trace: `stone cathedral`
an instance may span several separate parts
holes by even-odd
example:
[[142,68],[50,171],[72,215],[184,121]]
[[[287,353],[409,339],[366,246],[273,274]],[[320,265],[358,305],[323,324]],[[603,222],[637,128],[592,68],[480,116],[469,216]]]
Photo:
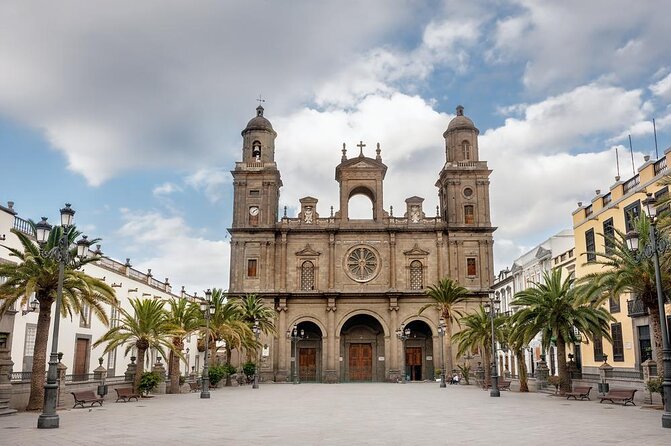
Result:
[[[282,179],[275,157],[275,141],[277,134],[260,105],[242,133],[242,158],[232,171],[234,190],[229,294],[256,293],[277,311],[276,334],[262,338],[260,372],[264,380],[287,381],[297,375],[301,382],[396,381],[405,373],[408,380],[434,379],[435,369],[441,367],[441,347],[438,333],[439,313],[431,308],[418,315],[418,309],[430,301],[425,294],[426,288],[444,277],[451,277],[473,292],[464,310],[468,312],[486,299],[493,279],[493,246],[489,199],[489,168],[479,157],[478,130],[460,107],[444,133],[444,154],[436,148],[436,162],[446,157],[435,184],[439,198],[439,209],[424,209],[422,196],[407,197],[403,216],[396,216],[384,207],[384,180],[387,169],[378,146],[374,157],[365,156],[362,143],[359,154],[349,158],[343,145],[341,163],[335,167],[335,180],[339,188],[339,208],[322,217],[317,211],[318,198],[307,196],[301,198],[298,216],[280,215],[279,202]],[[354,195],[365,195],[372,203],[372,219],[349,219],[348,202]],[[457,357],[455,348],[445,358],[448,371],[466,359]],[[395,334],[402,325],[411,331],[405,343]],[[289,336],[295,326],[297,336]]]

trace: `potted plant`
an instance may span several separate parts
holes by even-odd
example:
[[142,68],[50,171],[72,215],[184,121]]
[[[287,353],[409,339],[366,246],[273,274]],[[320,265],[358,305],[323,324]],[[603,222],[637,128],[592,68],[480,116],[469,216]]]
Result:
[[157,373],[153,372],[146,372],[141,375],[140,382],[138,389],[142,397],[148,397],[149,393],[156,389],[158,385],[162,380],[162,376]]

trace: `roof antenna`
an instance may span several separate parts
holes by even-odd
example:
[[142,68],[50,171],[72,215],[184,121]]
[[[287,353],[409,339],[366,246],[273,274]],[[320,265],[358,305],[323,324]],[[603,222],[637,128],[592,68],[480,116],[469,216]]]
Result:
[[659,159],[658,151],[658,147],[656,129],[656,125],[654,117],[652,120],[653,126],[654,139],[655,145],[655,149],[656,159]]
[[636,173],[634,163],[633,149],[632,144],[631,136],[630,134],[628,135],[629,139],[630,153],[631,155],[632,169],[633,174],[635,177]]
[[618,146],[615,146],[616,158],[616,164],[617,172],[616,181],[619,181],[621,176],[620,175],[619,156],[618,150]]

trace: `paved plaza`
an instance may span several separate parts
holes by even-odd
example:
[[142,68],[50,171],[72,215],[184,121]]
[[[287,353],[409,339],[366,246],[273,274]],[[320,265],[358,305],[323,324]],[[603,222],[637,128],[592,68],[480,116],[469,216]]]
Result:
[[200,445],[292,445],[493,445],[577,445],[622,444],[671,445],[671,431],[660,427],[661,411],[636,407],[564,400],[544,394],[503,392],[501,398],[490,398],[489,393],[472,386],[451,386],[441,390],[437,383],[379,384],[267,384],[254,391],[249,386],[213,390],[211,400],[200,400],[198,394],[162,395],[132,403],[116,403],[108,400],[102,408],[66,410],[61,412],[61,429],[43,431],[35,428],[37,413],[22,413],[0,419],[0,446],[35,445]]

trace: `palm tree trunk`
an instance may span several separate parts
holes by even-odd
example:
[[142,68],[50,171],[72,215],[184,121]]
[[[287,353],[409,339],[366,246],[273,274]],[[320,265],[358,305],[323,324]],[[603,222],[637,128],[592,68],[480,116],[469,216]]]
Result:
[[515,356],[518,363],[519,374],[520,388],[519,392],[529,392],[528,383],[528,378],[526,365],[525,360],[524,349],[516,349],[515,352]]
[[[452,322],[451,318],[446,318],[446,338],[447,342],[446,351],[446,370],[445,372],[447,377],[447,372],[453,369],[452,342]],[[440,347],[443,348],[443,346]],[[441,366],[442,369],[442,363]]]
[[40,307],[34,345],[32,370],[29,400],[26,411],[42,410],[44,402],[44,390],[45,376],[47,357],[46,357],[51,317],[51,309],[53,298],[40,298]]
[[144,371],[145,353],[147,348],[143,346],[137,345],[137,366],[135,371],[134,382],[133,387],[134,385],[134,391],[139,393],[139,387],[141,378]]
[[[231,349],[229,346],[228,341],[225,348],[226,350],[226,359],[227,365],[231,366]],[[225,387],[228,387],[232,386],[231,375],[230,373],[226,373]]]
[[[170,383],[168,393],[175,394],[180,392],[179,380],[180,374],[180,360],[179,356],[172,351],[170,351],[169,370]],[[174,337],[172,340],[174,346],[176,350],[181,351],[183,348],[183,342],[182,338],[178,337]]]
[[655,359],[657,367],[657,376],[660,377],[664,376],[663,348],[661,327],[658,308],[655,304],[655,308],[648,307],[649,313],[649,324],[652,328],[652,331],[654,343]]
[[484,370],[485,374],[484,375],[486,383],[488,381],[492,382],[491,381],[491,375],[492,367],[491,360],[492,356],[490,350],[490,348],[486,347],[482,350],[484,350],[484,355],[483,360],[485,361],[484,366]]
[[565,395],[565,393],[571,391],[571,384],[567,365],[566,354],[566,345],[563,339],[559,335],[557,338],[557,357],[558,369],[560,381],[560,395]]

